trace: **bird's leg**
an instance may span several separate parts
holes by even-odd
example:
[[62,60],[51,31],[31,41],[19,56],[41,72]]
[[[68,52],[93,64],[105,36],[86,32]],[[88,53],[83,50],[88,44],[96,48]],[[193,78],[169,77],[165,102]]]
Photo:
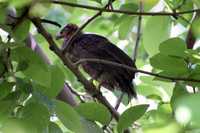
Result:
[[115,104],[115,108],[117,111],[119,107],[124,95],[124,93],[123,91],[117,101],[116,106]]
[[132,98],[129,94],[128,97],[128,104],[129,102],[131,107],[132,105],[132,101],[131,103]]
[[101,86],[103,85],[102,81],[101,84],[100,82],[97,88],[100,92]]
[[[95,98],[98,94],[99,95],[100,90],[99,85],[101,84],[97,85],[97,91],[94,91],[96,92],[92,94],[92,96],[94,99],[95,100],[97,99]],[[96,80],[93,78],[89,79],[89,81],[90,83],[95,85],[96,87],[96,82],[95,84]]]
[[88,80],[90,81],[89,82],[93,84],[94,79],[92,78]]

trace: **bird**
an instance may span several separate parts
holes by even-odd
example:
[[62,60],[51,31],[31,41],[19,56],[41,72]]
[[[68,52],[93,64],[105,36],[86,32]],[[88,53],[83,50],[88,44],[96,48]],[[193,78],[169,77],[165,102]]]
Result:
[[[64,26],[58,33],[56,37],[57,41],[59,39],[64,39],[63,43],[62,48],[68,47],[67,51],[66,52],[70,60],[74,63],[82,59],[99,59],[112,62],[122,64],[131,67],[136,68],[136,66],[132,59],[125,53],[119,48],[105,37],[94,33],[84,33],[81,31],[77,34],[75,36],[71,43],[67,43],[70,39],[76,32],[80,28],[75,24],[69,23]],[[115,89],[117,89],[127,94],[129,98],[135,97],[135,99],[137,95],[132,82],[135,77],[135,72],[128,70],[124,68],[115,66],[113,65],[100,63],[98,62],[91,62],[87,61],[80,64],[85,72],[89,74],[93,80],[95,80],[99,82],[99,86],[102,86],[112,91]],[[69,44],[71,46],[65,46]]]

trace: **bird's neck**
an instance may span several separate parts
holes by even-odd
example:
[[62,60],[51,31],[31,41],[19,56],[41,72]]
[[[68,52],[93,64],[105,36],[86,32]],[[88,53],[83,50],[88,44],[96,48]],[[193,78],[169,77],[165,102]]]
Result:
[[66,48],[69,43],[69,41],[72,41],[78,37],[84,33],[82,32],[78,32],[80,33],[76,34],[74,39],[72,40],[71,39],[74,35],[74,34],[66,36],[64,39],[63,45],[62,46],[62,50],[63,48],[64,50],[65,46]]

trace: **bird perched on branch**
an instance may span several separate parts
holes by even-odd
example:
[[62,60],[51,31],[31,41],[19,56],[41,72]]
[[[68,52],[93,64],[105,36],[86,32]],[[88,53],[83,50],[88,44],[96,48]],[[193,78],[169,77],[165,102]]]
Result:
[[[79,32],[72,41],[72,43],[69,43],[70,46],[67,46],[68,48],[66,52],[68,53],[69,57],[72,62],[76,62],[80,60],[81,59],[100,59],[129,66],[135,68],[137,67],[135,65],[131,58],[127,55],[120,49],[112,43],[109,40],[102,36],[94,34],[85,34],[81,32]],[[87,72],[93,79],[99,81],[100,85],[110,90],[114,90],[112,89],[116,88],[120,89],[123,92],[127,93],[129,97],[136,97],[136,93],[133,87],[132,81],[135,76],[135,73],[131,71],[124,68],[115,66],[113,65],[103,64],[97,61],[98,62],[91,62],[87,61],[83,63],[81,63],[81,65],[86,73]],[[73,24],[67,24],[58,34],[56,38],[59,39],[63,38],[64,39],[63,48],[68,44],[68,41],[78,29],[79,28],[77,25]]]

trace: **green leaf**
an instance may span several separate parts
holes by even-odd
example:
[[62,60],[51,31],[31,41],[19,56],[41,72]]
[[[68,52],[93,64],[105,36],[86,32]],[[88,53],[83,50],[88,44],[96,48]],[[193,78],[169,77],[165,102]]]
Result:
[[171,72],[177,74],[187,74],[188,72],[187,63],[183,60],[185,59],[175,57],[167,56],[162,54],[158,54],[154,56],[150,59],[150,61],[151,65],[155,68],[169,72]]
[[174,109],[174,104],[176,100],[177,99],[182,96],[184,95],[188,95],[189,94],[186,89],[186,86],[182,84],[178,83],[177,82],[173,90],[173,95],[172,95],[170,103],[173,109]]
[[197,38],[200,37],[200,27],[199,29],[200,25],[200,18],[196,19],[195,19],[192,24],[192,31],[196,38],[197,36]]
[[[3,60],[0,55],[0,74],[2,75],[4,73],[5,69],[3,62]],[[1,51],[0,50],[0,52],[1,52]]]
[[200,1],[198,0],[192,0],[198,8],[199,6],[200,8]]
[[47,133],[63,133],[61,129],[60,129],[58,125],[52,122],[50,122],[48,127],[48,131],[50,131]]
[[102,4],[102,0],[92,0],[90,1],[94,1],[100,4]]
[[6,11],[7,5],[6,3],[1,3],[0,6],[0,12],[1,10],[0,15],[0,24],[1,24],[5,23],[6,17],[6,13],[7,9]]
[[[24,70],[22,70],[24,74],[25,75],[29,78],[33,80],[35,82],[39,84],[48,88],[52,87],[51,86],[51,74],[48,67],[41,58],[41,57],[34,52],[29,48],[25,47],[19,47],[12,50],[11,55],[12,60],[16,61],[17,62],[26,62],[26,69]],[[28,68],[27,66],[28,64]]]
[[47,127],[49,123],[50,118],[50,114],[48,110],[44,105],[37,103],[31,103],[27,105],[23,108],[22,113],[22,117],[25,122],[31,127],[31,125],[35,125],[33,126],[36,127],[38,132],[43,132]]
[[197,94],[184,95],[180,97],[177,98],[174,104],[175,108],[175,117],[179,123],[183,124],[184,125],[190,124],[190,125],[199,127],[200,120],[200,116],[199,111],[200,113],[199,103],[200,99],[200,95],[199,93],[195,93]]
[[9,0],[10,4],[14,6],[19,8],[27,5],[32,2],[30,1],[32,0],[22,0],[18,1],[14,0]]
[[38,132],[37,132],[36,128],[33,127],[36,125],[30,125],[26,123],[26,122],[21,119],[11,118],[10,118],[4,122],[1,127],[1,130],[0,131],[3,133],[40,133]]
[[[159,1],[160,0],[145,0],[141,2],[143,3],[143,9],[144,11],[148,11],[154,7]],[[142,0],[134,0],[132,1],[135,5],[136,3],[139,7],[140,4],[140,1]],[[128,2],[129,2],[129,1],[128,0]]]
[[[121,39],[125,39],[130,31],[131,31],[134,25],[134,20],[135,16],[121,15],[117,22],[118,23],[120,23],[119,27],[118,31],[119,29],[119,38]],[[122,5],[121,4],[120,10],[132,11],[136,11],[138,10],[138,6],[136,4],[132,3],[126,3]]]
[[120,10],[131,11],[135,12],[136,11],[138,10],[138,6],[136,4],[132,3],[126,3],[120,6]]
[[185,57],[185,53],[183,52],[187,49],[186,47],[187,45],[182,39],[178,38],[171,38],[173,39],[169,39],[161,43],[159,47],[159,50],[161,54],[170,55],[172,56]]
[[102,131],[104,130],[100,128],[96,123],[86,119],[82,118],[81,121],[86,132],[87,133],[105,133]]
[[133,122],[134,122],[142,116],[143,116],[147,109],[149,105],[145,104],[143,105],[137,105],[133,107],[131,107],[128,109],[120,116],[119,121],[117,127],[118,132],[121,133],[127,128],[133,124]]
[[64,75],[62,71],[58,66],[54,65],[55,66],[50,66],[51,74],[51,88],[48,93],[48,96],[54,98],[52,97],[56,97],[61,90],[63,89],[64,85],[65,76]]
[[118,31],[119,29],[119,38],[121,39],[125,39],[131,31],[133,27],[134,23],[134,18],[136,17],[131,16],[123,15],[121,19],[123,19],[123,20],[120,25]]
[[0,84],[0,100],[7,96],[11,91],[13,87],[13,84],[11,83],[9,83],[5,81],[4,82]]
[[97,121],[103,124],[104,125],[105,125],[109,123],[111,119],[111,115],[107,108],[103,105],[98,103],[92,102],[90,103],[84,103],[78,104],[80,105],[76,107],[76,111],[81,115],[89,120],[93,121]]
[[30,21],[26,19],[26,20],[23,21],[14,28],[13,33],[13,34],[15,41],[19,41],[20,42],[25,40],[28,35],[30,27],[30,23],[32,23]]
[[68,129],[77,133],[84,133],[84,132],[81,122],[80,123],[81,118],[77,112],[70,106],[69,105],[64,103],[64,102],[59,101],[55,101],[55,109],[57,117],[59,118],[66,128],[68,128]]
[[144,96],[155,95],[162,96],[161,90],[160,92],[158,88],[159,87],[154,86],[147,84],[149,85],[140,84],[142,85],[138,85],[137,88],[137,90],[138,94],[142,94]]
[[191,63],[195,64],[199,64],[200,62],[200,55],[198,51],[198,50],[187,49],[186,51],[185,49],[185,55],[186,53],[187,57]]
[[143,45],[147,53],[151,56],[152,56],[158,53],[159,51],[159,44],[163,41],[164,41],[168,38],[170,34],[171,22],[169,17],[159,16],[154,16],[149,18],[145,26],[143,34]]
[[[193,17],[193,16],[192,12],[191,14],[183,14],[182,17],[178,17],[178,22],[179,22],[184,26],[186,27],[191,24],[189,23]],[[188,1],[185,1],[185,2],[177,11],[181,12],[191,10],[193,10],[194,6],[193,8],[194,2],[193,4],[192,0]]]
[[5,119],[10,117],[11,113],[13,110],[13,105],[12,101],[7,101],[9,100],[5,101],[0,101],[0,108],[1,106],[0,113],[0,124],[4,121],[2,120],[6,120]]

